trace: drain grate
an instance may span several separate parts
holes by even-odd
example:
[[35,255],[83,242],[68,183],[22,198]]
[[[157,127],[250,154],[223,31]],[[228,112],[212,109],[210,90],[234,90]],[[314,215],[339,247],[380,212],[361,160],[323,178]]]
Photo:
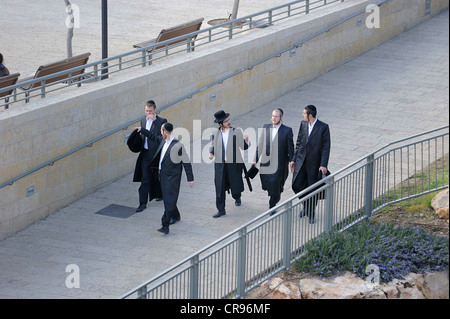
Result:
[[119,218],[127,218],[136,213],[135,208],[113,204],[112,204],[108,206],[95,213],[96,214]]

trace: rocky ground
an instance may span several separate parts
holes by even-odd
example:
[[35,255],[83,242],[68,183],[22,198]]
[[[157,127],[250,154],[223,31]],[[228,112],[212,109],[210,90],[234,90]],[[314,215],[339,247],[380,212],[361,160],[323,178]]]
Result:
[[[270,279],[247,294],[246,298],[251,299],[449,299],[449,271],[423,274],[411,274],[403,280],[395,280],[389,283],[376,286],[369,285],[366,281],[349,272],[344,273],[333,277],[322,279],[314,275],[301,273],[291,270]],[[432,200],[431,208],[414,213],[404,208],[399,207],[382,214],[374,216],[374,220],[381,222],[388,222],[403,226],[421,227],[430,233],[440,236],[449,236],[449,189],[441,192]]]

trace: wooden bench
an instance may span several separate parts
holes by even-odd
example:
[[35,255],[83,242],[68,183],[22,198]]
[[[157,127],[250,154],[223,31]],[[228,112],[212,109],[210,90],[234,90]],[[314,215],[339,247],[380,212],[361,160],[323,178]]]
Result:
[[[20,75],[20,73],[16,73],[6,76],[0,77],[0,89],[3,88],[11,86],[16,84]],[[14,89],[13,89],[0,93],[0,97],[1,99],[5,99],[6,104],[4,109],[8,109],[9,105],[8,103],[9,101],[9,96],[13,93]]]
[[[147,41],[132,45],[135,48],[142,48],[161,42],[176,38],[181,36],[187,34],[200,30],[204,18],[200,18],[195,20],[162,30],[161,31],[157,38]],[[190,51],[194,51],[195,41],[197,35],[191,36]],[[165,47],[165,43],[164,45],[155,46],[147,50],[149,54],[158,49]],[[181,42],[185,42],[187,40],[182,38],[169,43],[171,45]],[[150,56],[150,60],[149,64],[151,64],[151,54]]]
[[[34,76],[20,80],[19,83],[38,78],[46,76],[73,68],[81,66],[86,64],[91,54],[89,52],[45,65],[39,67]],[[45,80],[46,85],[47,84],[59,81],[66,80],[73,82],[78,82],[77,86],[81,86],[80,80],[82,75],[86,69],[82,68],[70,73],[64,74],[49,78]],[[29,102],[29,98],[30,90],[37,88],[41,86],[41,81],[37,81],[33,83],[25,85],[19,88],[24,91],[27,98],[25,102]]]

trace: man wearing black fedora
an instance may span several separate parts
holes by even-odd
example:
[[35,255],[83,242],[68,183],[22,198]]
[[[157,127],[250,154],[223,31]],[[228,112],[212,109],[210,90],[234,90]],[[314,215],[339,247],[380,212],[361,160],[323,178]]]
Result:
[[[159,169],[158,171],[159,158],[155,157],[159,144],[159,143],[152,140],[141,134],[142,146],[139,155],[137,159],[133,178],[133,182],[140,182],[141,184],[138,191],[139,195],[139,205],[136,210],[136,212],[141,212],[145,209],[148,202],[154,199],[158,200],[162,199],[161,185],[159,179]],[[159,117],[156,113],[156,103],[152,100],[148,100],[145,106],[146,118],[141,120],[141,127],[145,128],[149,131],[161,136],[161,125],[167,122],[166,118]]]
[[248,140],[248,136],[243,136],[243,131],[239,128],[235,128],[231,127],[231,122],[229,118],[230,114],[220,110],[214,114],[215,120],[213,122],[219,124],[219,128],[211,137],[211,146],[209,152],[210,159],[215,158],[214,168],[215,174],[214,180],[216,195],[216,207],[218,211],[213,217],[216,218],[226,215],[225,207],[226,191],[230,191],[235,202],[236,207],[241,205],[241,194],[244,190],[243,175],[245,168],[244,162],[240,152],[240,149],[247,150],[249,146]]
[[[271,118],[271,124],[265,124],[263,133],[259,140],[258,146],[256,152],[255,160],[252,164],[252,167],[255,167],[257,162],[260,161],[260,176],[262,189],[267,191],[270,197],[269,202],[269,208],[275,207],[280,200],[289,172],[289,164],[293,159],[294,154],[293,133],[292,129],[282,123],[283,117],[283,110],[277,108],[272,111]],[[274,210],[271,215],[276,214]]]

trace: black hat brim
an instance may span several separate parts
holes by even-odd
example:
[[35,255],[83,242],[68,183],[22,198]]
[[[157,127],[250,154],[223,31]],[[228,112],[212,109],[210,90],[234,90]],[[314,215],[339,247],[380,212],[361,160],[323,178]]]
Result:
[[230,113],[225,113],[225,115],[221,118],[216,118],[214,121],[214,123],[218,123],[222,122],[230,116]]
[[140,135],[140,133],[136,130],[134,130],[130,135],[128,138],[127,143],[127,145],[131,151],[135,153],[139,153],[142,149],[143,145],[143,140]]

